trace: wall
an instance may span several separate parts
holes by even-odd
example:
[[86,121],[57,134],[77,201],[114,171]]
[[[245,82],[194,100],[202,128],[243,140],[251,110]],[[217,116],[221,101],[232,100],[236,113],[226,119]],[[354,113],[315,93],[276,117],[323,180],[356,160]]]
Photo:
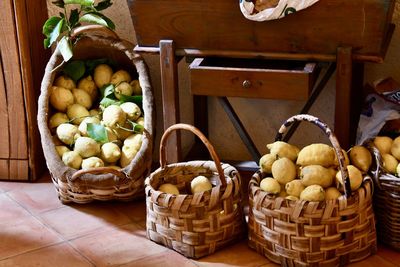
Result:
[[[276,132],[284,120],[300,111],[305,102],[298,101],[279,101],[230,98],[231,103],[235,109],[261,153],[267,153],[265,145],[273,141]],[[228,118],[215,98],[209,97],[209,123],[210,139],[221,159],[237,160],[250,159],[250,156]],[[372,82],[378,79],[390,76],[400,82],[399,60],[400,62],[400,34],[398,29],[400,25],[400,0],[397,0],[393,21],[397,25],[384,64],[365,63],[365,83]],[[113,19],[117,27],[116,31],[120,37],[135,43],[134,31],[126,1],[113,1],[114,5],[104,12]],[[333,127],[335,91],[335,73],[309,112],[323,120]],[[162,132],[162,114],[159,61],[158,56],[146,55],[145,60],[149,67],[156,98],[157,124],[156,149]],[[179,63],[181,122],[194,123],[191,114],[192,106],[191,97],[188,92],[190,84],[188,73],[187,63],[183,61]],[[323,133],[313,126],[302,123],[296,132],[290,142],[302,146],[306,145],[312,142],[328,142]],[[186,152],[190,146],[192,139],[190,135],[184,134],[184,148]],[[59,11],[51,4],[52,0],[48,0],[49,15]]]

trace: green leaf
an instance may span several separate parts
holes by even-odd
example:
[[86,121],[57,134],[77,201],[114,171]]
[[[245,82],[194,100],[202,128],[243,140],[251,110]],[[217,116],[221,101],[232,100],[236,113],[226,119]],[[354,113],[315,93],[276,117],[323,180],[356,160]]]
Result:
[[69,19],[69,23],[73,29],[74,26],[75,27],[79,19],[79,13],[78,9],[72,9],[70,15]]
[[142,95],[138,95],[130,96],[121,94],[120,97],[120,101],[123,103],[128,102],[132,102],[136,104],[142,109],[143,97]]
[[62,18],[53,16],[49,18],[48,18],[44,24],[42,29],[42,33],[47,37],[49,37],[51,33],[52,33],[54,29]]
[[136,133],[143,133],[144,127],[143,125],[139,124],[136,123],[130,120],[127,120],[132,126],[133,131]]
[[100,89],[101,94],[103,98],[107,97],[111,97],[109,96],[114,95],[115,90],[115,86],[112,84],[107,84],[103,86]]
[[108,26],[107,22],[104,19],[97,15],[92,13],[88,13],[84,15],[79,19],[79,22],[84,22],[96,24],[106,26]]
[[98,142],[105,143],[106,143],[109,141],[106,129],[103,125],[99,124],[89,123],[87,123],[87,130],[88,136]]
[[56,0],[58,1],[53,1],[52,3],[57,6],[61,8],[64,8],[64,1],[62,0]]
[[61,53],[62,56],[65,62],[69,61],[69,59],[71,59],[73,55],[72,49],[72,45],[69,41],[69,38],[65,36],[58,42],[58,43],[57,47]]
[[79,60],[76,60],[69,62],[64,66],[63,70],[64,74],[65,74],[70,77],[76,82],[77,81],[84,76],[85,72],[85,65],[84,61]]
[[109,7],[113,4],[111,1],[112,0],[104,0],[100,2],[99,1],[98,5],[95,6],[95,8],[98,12],[99,11],[103,10]]
[[62,30],[65,21],[64,19],[60,19],[56,25],[51,32],[47,39],[49,39],[47,45],[49,45],[45,48],[48,48],[57,40],[61,33],[61,28]]
[[104,109],[105,108],[111,105],[120,105],[121,103],[120,101],[113,99],[105,97],[106,98],[103,98],[100,102],[100,107],[101,105]]
[[94,5],[94,0],[64,0],[64,2],[66,5],[71,4],[77,4],[83,6],[90,6]]
[[99,16],[104,20],[105,20],[107,24],[107,28],[108,27],[113,30],[115,29],[115,25],[112,20],[107,17],[104,15],[100,13],[95,13]]

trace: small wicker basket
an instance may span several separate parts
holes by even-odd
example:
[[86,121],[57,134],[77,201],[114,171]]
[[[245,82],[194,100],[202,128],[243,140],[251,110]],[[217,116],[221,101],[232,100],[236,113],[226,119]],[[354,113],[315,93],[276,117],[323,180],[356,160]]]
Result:
[[[146,191],[147,217],[147,235],[150,240],[159,243],[180,253],[189,258],[199,258],[213,253],[217,250],[244,237],[246,229],[242,205],[241,183],[238,171],[230,165],[221,163],[212,146],[203,134],[193,126],[185,124],[176,124],[167,129],[162,137],[160,145],[160,168],[152,173],[145,181]],[[165,144],[169,135],[174,131],[181,129],[190,131],[199,137],[205,145],[214,161],[193,161],[166,165],[165,150]],[[190,192],[190,183],[193,178],[200,175],[207,176],[213,185],[212,190],[200,193],[173,195],[158,191],[159,186],[166,183],[171,183],[177,186],[180,191]]]
[[57,74],[56,70],[64,63],[60,52],[57,48],[47,64],[42,83],[38,106],[38,124],[41,137],[41,141],[47,165],[60,200],[64,203],[86,203],[96,200],[119,200],[128,201],[140,196],[144,196],[144,179],[150,173],[152,160],[153,108],[153,96],[146,64],[140,56],[133,52],[133,44],[121,39],[112,31],[104,27],[91,25],[77,28],[74,34],[83,35],[74,49],[74,59],[90,59],[107,58],[117,63],[119,67],[137,72],[138,78],[142,88],[143,96],[144,127],[145,131],[140,149],[130,164],[121,170],[117,170],[107,167],[95,168],[87,170],[75,170],[65,165],[57,154],[50,130],[48,126],[48,119],[51,113],[49,105],[50,89]]
[[362,185],[356,192],[351,192],[347,169],[344,165],[344,157],[338,142],[336,138],[328,126],[317,118],[309,115],[296,115],[287,120],[280,129],[276,139],[280,140],[290,125],[296,121],[309,121],[320,127],[328,136],[334,148],[339,161],[339,166],[345,181],[345,194],[337,199],[318,202],[310,202],[302,200],[294,201],[285,199],[281,197],[271,197],[259,188],[260,182],[266,174],[259,172],[254,174],[249,184],[249,246],[272,261],[283,266],[341,266],[363,259],[376,252],[377,247],[374,214],[372,206],[372,180],[366,176]]
[[387,172],[383,166],[382,159],[380,152],[373,144],[372,139],[365,142],[366,147],[370,150],[373,156],[373,163],[371,169],[371,175],[374,181],[375,187],[373,202],[377,223],[377,234],[379,241],[388,245],[395,249],[400,251],[400,178]]

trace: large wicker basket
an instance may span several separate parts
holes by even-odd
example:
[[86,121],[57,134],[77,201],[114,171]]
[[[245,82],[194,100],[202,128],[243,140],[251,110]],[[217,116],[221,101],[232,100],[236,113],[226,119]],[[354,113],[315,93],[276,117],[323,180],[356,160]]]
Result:
[[95,200],[121,200],[126,201],[131,200],[141,195],[144,196],[144,179],[150,172],[152,160],[153,110],[153,96],[146,64],[140,56],[133,52],[133,44],[120,39],[114,32],[103,27],[91,26],[77,28],[76,35],[83,35],[74,49],[74,59],[91,59],[106,58],[116,62],[118,66],[137,74],[143,93],[143,100],[144,124],[145,132],[140,149],[129,165],[120,170],[104,167],[78,171],[65,165],[61,160],[56,151],[51,132],[48,126],[48,119],[52,111],[49,104],[50,89],[57,74],[56,69],[60,69],[63,63],[60,51],[56,49],[47,65],[42,82],[38,106],[38,124],[41,137],[41,141],[47,165],[60,200],[64,203],[74,202],[79,203],[86,203]]
[[378,149],[374,146],[372,140],[368,140],[365,144],[370,150],[373,156],[373,163],[371,169],[371,174],[374,181],[375,187],[373,202],[377,223],[377,234],[379,241],[388,245],[397,250],[400,250],[400,178],[387,172],[383,166],[381,154],[380,154]]
[[328,136],[336,152],[342,174],[345,179],[345,194],[337,199],[318,202],[310,202],[302,200],[295,201],[277,197],[272,197],[260,189],[259,184],[266,174],[258,172],[253,175],[249,185],[249,246],[275,263],[279,263],[283,266],[341,266],[363,259],[376,252],[377,248],[374,214],[372,206],[372,180],[366,177],[361,187],[356,192],[351,192],[347,170],[344,166],[344,157],[338,142],[336,138],[327,125],[316,118],[309,115],[297,115],[287,120],[279,130],[277,140],[281,140],[282,136],[294,121],[309,121],[320,127]]
[[[147,235],[150,240],[159,243],[180,253],[189,258],[198,258],[211,254],[217,250],[244,237],[246,229],[242,206],[241,183],[238,171],[233,167],[227,164],[221,164],[212,146],[203,134],[193,126],[185,124],[176,124],[167,129],[162,137],[160,147],[160,168],[152,173],[145,181],[146,189],[147,219]],[[165,150],[165,142],[173,130],[183,129],[191,131],[201,139],[208,149],[213,161],[193,161],[166,165]],[[183,194],[190,191],[190,183],[192,179],[200,175],[207,176],[213,185],[213,190],[194,194]],[[171,183],[177,186],[181,194],[177,195],[168,194],[157,190],[159,186],[166,183]]]

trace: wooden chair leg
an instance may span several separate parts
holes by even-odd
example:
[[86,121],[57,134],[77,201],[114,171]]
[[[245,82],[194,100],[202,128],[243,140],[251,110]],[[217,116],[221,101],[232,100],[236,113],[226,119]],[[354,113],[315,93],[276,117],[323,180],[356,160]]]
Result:
[[[179,102],[178,78],[177,61],[175,55],[175,50],[173,40],[161,40],[159,44],[160,48],[160,66],[161,74],[162,94],[164,130],[180,121]],[[181,160],[181,141],[179,132],[173,132],[166,145],[166,156],[167,162],[177,162]]]

